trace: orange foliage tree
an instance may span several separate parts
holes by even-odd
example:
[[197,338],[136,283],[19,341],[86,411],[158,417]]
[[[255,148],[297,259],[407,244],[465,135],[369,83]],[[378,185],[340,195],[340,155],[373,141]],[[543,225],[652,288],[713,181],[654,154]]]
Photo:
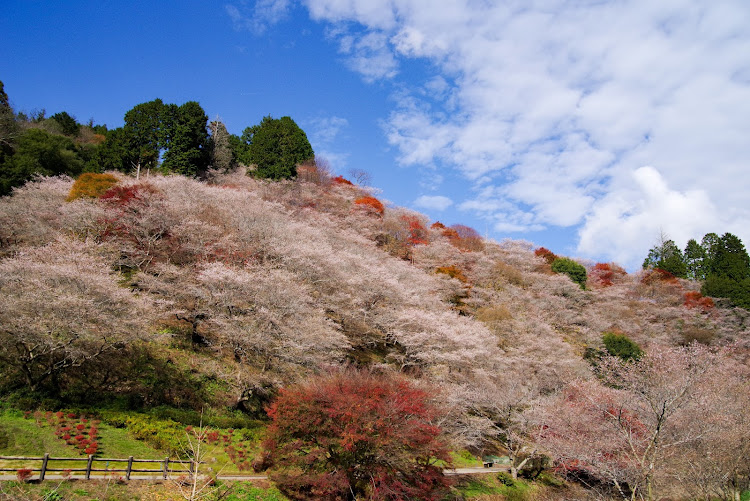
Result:
[[407,243],[411,245],[428,244],[429,242],[429,236],[427,230],[418,217],[411,215],[402,215],[401,220],[406,224],[408,232]]
[[356,201],[355,199],[355,204],[369,212],[382,216],[385,212],[385,208],[383,204],[377,198],[370,196],[359,197]]
[[551,265],[558,257],[558,256],[548,249],[544,247],[540,247],[534,251],[535,255],[544,259],[547,263]]

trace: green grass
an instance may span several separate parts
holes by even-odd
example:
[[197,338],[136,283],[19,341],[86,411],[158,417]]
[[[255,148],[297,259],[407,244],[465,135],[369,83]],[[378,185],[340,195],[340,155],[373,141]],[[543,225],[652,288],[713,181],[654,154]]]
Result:
[[[158,418],[152,413],[128,413],[117,411],[102,412],[102,419],[98,426],[97,442],[100,446],[95,457],[125,459],[131,456],[138,459],[163,459],[168,456],[172,459],[188,460],[191,455],[188,445],[188,435],[195,439],[186,429],[186,425],[168,417]],[[10,456],[40,457],[47,452],[52,457],[86,458],[86,457],[57,437],[52,426],[42,416],[38,425],[33,413],[25,418],[23,412],[7,409],[0,412],[0,455]],[[258,452],[263,428],[259,422],[246,419],[241,416],[211,416],[209,420],[223,424],[234,424],[254,426],[246,428],[231,428],[234,433],[229,433],[229,428],[212,428],[221,436],[231,437],[229,444],[221,440],[212,444],[201,444],[205,464],[200,469],[207,474],[233,474],[242,473],[224,448],[231,444],[235,449],[235,454],[243,453],[242,459],[235,457],[248,469],[252,459]],[[15,469],[23,467],[40,468],[41,461],[3,461],[1,466]],[[197,417],[200,422],[200,414],[182,411],[168,412],[162,409],[160,415],[183,418],[192,422]],[[55,462],[49,466],[56,469],[68,468],[76,469],[85,467],[84,461]],[[160,465],[145,463],[135,467],[150,469],[158,469]],[[107,468],[124,468],[124,463],[110,463]],[[96,462],[93,468],[105,468],[105,464]],[[87,416],[92,416],[92,411],[86,411]]]
[[101,425],[99,432],[101,446],[99,456],[113,458],[126,458],[130,456],[141,459],[163,459],[168,455],[163,452],[157,450],[141,441],[136,440],[129,436],[128,432],[124,429],[112,428],[106,425]]
[[227,497],[223,499],[227,501],[283,501],[287,499],[274,487],[264,488],[258,487],[246,482],[237,482],[234,486]]
[[507,474],[501,473],[497,475],[485,475],[473,477],[461,481],[454,489],[465,499],[470,500],[485,495],[502,495],[508,501],[525,501],[531,498],[531,494],[537,487],[533,484],[521,479],[514,480]]

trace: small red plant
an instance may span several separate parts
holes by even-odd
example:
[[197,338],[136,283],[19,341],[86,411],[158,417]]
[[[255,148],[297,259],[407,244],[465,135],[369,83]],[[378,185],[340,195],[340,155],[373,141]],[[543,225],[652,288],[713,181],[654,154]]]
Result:
[[21,468],[16,471],[17,478],[19,482],[25,482],[30,479],[31,475],[32,477],[33,470],[28,468]]
[[440,230],[446,229],[446,226],[442,223],[438,221],[437,221],[431,225],[431,229],[435,229]]

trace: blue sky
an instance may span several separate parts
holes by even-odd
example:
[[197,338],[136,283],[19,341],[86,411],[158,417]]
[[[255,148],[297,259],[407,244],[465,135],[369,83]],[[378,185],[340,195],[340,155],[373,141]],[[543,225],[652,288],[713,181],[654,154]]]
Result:
[[634,270],[663,231],[681,245],[710,231],[734,233],[750,244],[750,4],[746,0],[488,1],[470,0],[273,0],[213,2],[187,0],[151,2],[6,0],[0,25],[0,78],[15,110],[68,111],[79,120],[121,126],[124,113],[135,105],[158,97],[167,102],[199,101],[211,119],[219,116],[235,134],[267,115],[292,117],[306,131],[317,154],[328,159],[335,171],[346,176],[350,168],[367,170],[383,198],[449,224],[465,223],[494,239],[526,239],[562,254],[600,261],[614,260]]

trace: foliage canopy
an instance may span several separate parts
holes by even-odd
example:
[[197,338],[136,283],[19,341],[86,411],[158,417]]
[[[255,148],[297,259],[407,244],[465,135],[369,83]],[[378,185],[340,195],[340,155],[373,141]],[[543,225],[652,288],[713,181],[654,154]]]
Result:
[[263,118],[260,124],[247,128],[243,131],[242,139],[247,146],[246,151],[242,158],[245,163],[256,165],[256,170],[251,173],[257,177],[275,180],[296,178],[296,166],[314,157],[314,152],[304,131],[288,116],[275,119],[269,115]]
[[432,423],[439,413],[430,402],[427,393],[400,377],[349,370],[311,380],[301,385],[283,390],[267,412],[272,420],[264,446],[266,452],[265,461],[273,467],[271,476],[284,494],[293,499],[440,499],[448,485],[447,479],[435,464],[437,460],[449,461],[448,451],[439,427]]

